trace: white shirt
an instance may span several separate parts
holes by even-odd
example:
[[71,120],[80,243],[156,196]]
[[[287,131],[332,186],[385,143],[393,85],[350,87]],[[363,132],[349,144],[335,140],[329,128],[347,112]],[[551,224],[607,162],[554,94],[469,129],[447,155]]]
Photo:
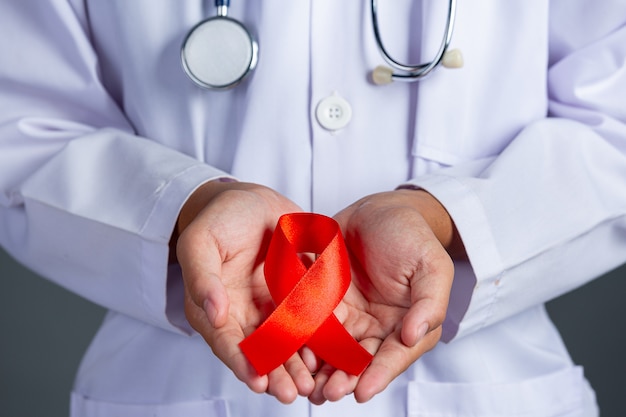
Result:
[[[11,0],[0,3],[0,137],[0,245],[38,273],[111,310],[80,366],[72,399],[72,416],[357,416],[508,416],[586,416],[593,412],[593,395],[579,368],[573,365],[542,304],[626,261],[626,111],[622,101],[626,90],[626,3],[607,0],[602,7],[590,7],[591,0],[531,0],[460,2],[452,46],[462,50],[466,64],[460,70],[439,69],[421,84],[372,85],[367,73],[382,62],[375,45],[366,1],[234,1],[229,14],[247,24],[260,41],[259,63],[251,79],[228,93],[201,90],[187,79],[180,65],[180,45],[191,26],[216,12],[209,2],[152,0],[114,1]],[[442,343],[418,361],[371,402],[358,406],[351,397],[318,408],[301,399],[286,407],[267,395],[253,394],[222,365],[183,319],[179,268],[167,266],[169,238],[179,210],[189,193],[208,179],[231,175],[241,180],[265,184],[285,194],[304,209],[331,215],[364,195],[410,185],[425,188],[445,205],[463,238],[470,262],[457,262],[454,286]],[[432,57],[442,35],[445,3],[401,1],[380,4],[381,28],[386,46],[403,62]],[[346,127],[333,133],[320,125],[315,114],[317,103],[336,93],[352,107],[352,118]]]

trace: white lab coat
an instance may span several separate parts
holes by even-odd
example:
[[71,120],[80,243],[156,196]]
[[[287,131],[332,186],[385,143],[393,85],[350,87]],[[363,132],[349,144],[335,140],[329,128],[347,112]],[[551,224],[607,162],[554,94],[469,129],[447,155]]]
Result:
[[[371,85],[367,72],[382,62],[374,43],[367,2],[352,0],[280,1],[234,0],[230,15],[244,21],[260,40],[259,64],[252,78],[231,92],[210,92],[195,87],[180,68],[179,49],[188,28],[214,12],[210,1],[136,0],[3,0],[0,9],[0,244],[19,260],[47,278],[111,310],[83,360],[72,395],[72,416],[563,416],[595,415],[594,396],[579,367],[574,366],[541,303],[580,285],[626,261],[626,3],[621,0],[560,0],[460,1],[452,47],[461,48],[466,64],[459,70],[440,69],[420,84]],[[276,188],[307,210],[331,215],[361,196],[401,186],[423,187],[437,197],[453,215],[471,262],[457,262],[451,306],[444,327],[444,340],[370,402],[359,406],[351,397],[319,407],[301,399],[286,407],[267,395],[253,394],[226,369],[183,319],[179,268],[167,265],[169,239],[178,211],[187,196],[204,181],[229,175]],[[438,44],[443,24],[443,2],[381,1],[381,28],[387,47],[402,61],[431,57]],[[333,133],[320,126],[315,115],[316,103],[335,93],[348,100],[353,117],[345,128]]]

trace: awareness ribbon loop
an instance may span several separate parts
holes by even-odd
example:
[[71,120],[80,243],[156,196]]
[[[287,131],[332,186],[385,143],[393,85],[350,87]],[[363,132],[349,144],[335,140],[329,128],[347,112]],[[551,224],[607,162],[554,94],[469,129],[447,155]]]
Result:
[[[335,220],[319,214],[309,213],[290,213],[280,218],[269,245],[265,261],[265,276],[269,291],[277,307],[261,325],[240,343],[240,347],[259,375],[265,375],[282,364],[304,345],[308,346],[313,352],[327,363],[350,374],[359,375],[373,358],[346,330],[333,313],[348,289],[351,279],[349,258],[339,226]],[[308,269],[297,254],[311,252],[320,255]]]

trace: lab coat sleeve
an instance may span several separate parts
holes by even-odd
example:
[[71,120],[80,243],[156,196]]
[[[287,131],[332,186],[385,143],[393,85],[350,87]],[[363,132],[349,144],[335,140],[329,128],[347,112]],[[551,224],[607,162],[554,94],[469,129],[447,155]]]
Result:
[[[443,169],[412,181],[411,186],[425,188],[444,204],[456,224],[471,263],[458,262],[450,308],[444,327],[444,341],[468,334],[565,293],[626,262],[626,70],[626,12],[623,3],[615,2],[593,9],[579,7],[581,2],[554,1],[552,9],[550,69],[548,74],[549,116],[525,127],[500,154],[494,157]],[[604,24],[595,25],[586,20],[589,13],[613,13],[610,18],[595,20]]]
[[97,57],[89,41],[85,14],[79,2],[12,0],[0,2],[0,56],[2,60],[0,67],[0,245],[21,262],[43,276],[100,305],[146,322],[172,330],[189,330],[182,319],[178,321],[167,315],[168,242],[180,207],[191,192],[203,182],[225,174],[181,153],[134,134],[131,125],[100,83]]

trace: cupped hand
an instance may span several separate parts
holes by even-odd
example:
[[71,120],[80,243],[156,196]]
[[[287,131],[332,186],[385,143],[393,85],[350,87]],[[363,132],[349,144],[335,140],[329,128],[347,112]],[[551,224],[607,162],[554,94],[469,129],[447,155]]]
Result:
[[352,376],[323,364],[315,376],[316,386],[309,398],[313,402],[319,404],[327,400],[335,401],[353,392],[357,401],[365,402],[386,388],[389,383],[426,352],[434,347],[441,337],[441,328],[446,312],[454,273],[452,260],[446,249],[456,240],[453,224],[444,208],[427,192],[415,190],[398,190],[368,196],[343,210],[335,216],[341,227],[350,253],[353,273],[352,284],[335,313],[346,329],[375,356],[369,367],[359,376]]
[[267,392],[285,403],[293,402],[297,395],[309,395],[315,386],[311,372],[297,353],[280,367],[265,376],[258,375],[239,348],[239,343],[269,316],[274,306],[266,285],[263,273],[263,261],[271,235],[279,217],[286,213],[301,211],[297,205],[269,188],[249,183],[212,181],[199,188],[190,198],[181,211],[177,226],[179,236],[176,245],[176,254],[182,269],[185,288],[185,314],[191,326],[202,335],[213,351],[233,372],[255,392]]

